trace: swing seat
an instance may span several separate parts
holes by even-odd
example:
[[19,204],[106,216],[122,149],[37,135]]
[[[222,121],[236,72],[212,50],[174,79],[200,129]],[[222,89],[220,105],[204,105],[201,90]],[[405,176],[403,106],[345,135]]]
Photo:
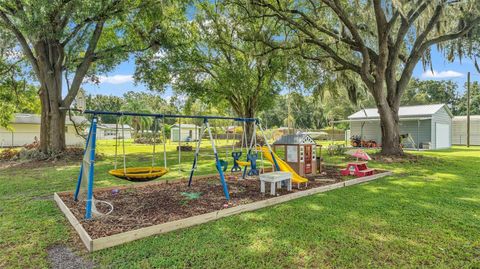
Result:
[[228,166],[228,162],[224,160],[219,160],[219,162],[223,172],[225,172],[227,170]]
[[109,174],[121,179],[132,181],[149,181],[158,178],[162,176],[169,171],[163,167],[132,167],[130,168],[126,168],[126,174],[123,168],[115,169],[109,171]]
[[245,161],[238,161],[237,159],[236,163],[240,166],[250,166],[251,163],[248,161],[249,162]]

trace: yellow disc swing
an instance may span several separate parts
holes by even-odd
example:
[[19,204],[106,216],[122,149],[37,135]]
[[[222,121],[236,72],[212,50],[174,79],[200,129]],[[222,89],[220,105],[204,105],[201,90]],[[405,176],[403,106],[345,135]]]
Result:
[[163,118],[162,130],[163,136],[164,167],[155,166],[155,157],[156,139],[156,135],[158,132],[158,121],[155,116],[155,129],[153,135],[153,142],[152,163],[150,167],[131,167],[127,168],[126,165],[125,140],[124,131],[124,126],[122,122],[122,137],[123,159],[123,168],[117,168],[118,137],[118,128],[119,120],[117,120],[116,126],[115,149],[115,168],[109,171],[109,174],[118,178],[136,182],[147,181],[153,180],[162,176],[168,172],[166,159],[165,128],[165,123]]

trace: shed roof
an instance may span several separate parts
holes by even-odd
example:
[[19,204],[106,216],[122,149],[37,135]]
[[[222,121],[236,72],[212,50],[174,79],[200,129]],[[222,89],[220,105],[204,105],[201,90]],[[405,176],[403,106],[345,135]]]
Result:
[[292,135],[284,135],[282,136],[272,144],[277,145],[295,144],[297,145],[304,144],[316,144],[315,142],[309,135],[305,134],[296,134]]
[[[436,113],[441,109],[445,107],[450,116],[453,116],[448,108],[445,104],[432,104],[428,105],[404,106],[399,108],[399,118],[406,117],[431,116]],[[348,117],[350,119],[360,119],[379,118],[378,109],[376,108],[366,108],[368,109],[363,109],[353,114]]]
[[[116,124],[110,124],[102,123],[97,125],[99,129],[116,129]],[[133,129],[130,125],[126,124],[124,124],[123,127],[125,129],[129,129],[129,130]],[[120,128],[121,130],[122,126],[120,123],[118,126],[119,130]]]
[[[35,114],[15,113],[14,118],[11,123],[14,124],[40,124],[41,122],[41,115]],[[70,117],[67,116],[66,119],[65,123],[68,125],[73,125],[72,121],[76,124],[82,124],[88,121],[87,120],[86,118],[82,116],[72,116],[70,121]]]
[[[184,128],[187,129],[191,129],[189,128],[193,129],[198,128],[200,127],[194,124],[181,124],[181,128],[184,129]],[[179,124],[175,124],[170,128],[179,128]]]

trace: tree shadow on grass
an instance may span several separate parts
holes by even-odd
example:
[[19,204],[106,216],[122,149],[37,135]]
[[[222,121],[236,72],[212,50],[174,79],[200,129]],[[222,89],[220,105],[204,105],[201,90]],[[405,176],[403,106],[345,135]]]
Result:
[[[91,255],[100,265],[115,267],[228,267],[232,268],[259,267],[373,267],[431,266],[468,267],[480,253],[478,246],[479,217],[477,199],[479,195],[478,168],[470,166],[480,160],[478,155],[459,159],[456,151],[443,153],[441,165],[432,161],[416,164],[404,164],[378,165],[378,167],[393,168],[398,175],[367,183],[307,197],[272,207],[227,218],[199,226],[141,240],[95,253]],[[8,200],[10,204],[24,204],[33,208],[28,214],[38,213],[36,222],[43,221],[36,234],[50,225],[49,220],[57,221],[64,218],[51,201],[35,201],[33,197],[66,190],[74,191],[80,164],[73,164],[66,167],[48,167],[44,169],[20,171],[11,170],[1,176],[0,199]],[[107,175],[112,167],[112,156],[96,164],[96,187],[132,184]],[[203,158],[197,174],[215,172],[213,159]],[[148,160],[142,152],[127,156],[133,165],[149,164]],[[44,245],[57,241],[35,235]],[[160,180],[178,177],[173,171]],[[189,158],[186,154],[184,167],[190,168]],[[38,208],[44,208],[43,203],[48,203],[48,214]],[[174,156],[168,159],[171,164],[178,160]]]
[[[276,206],[235,216],[187,229],[153,237],[92,254],[102,265],[115,267],[119,266],[198,267],[227,267],[234,268],[257,267],[332,267],[439,266],[458,267],[472,265],[471,257],[478,254],[478,248],[474,248],[471,239],[479,228],[478,219],[474,215],[479,205],[474,201],[459,201],[458,196],[471,198],[479,195],[479,183],[472,183],[467,171],[457,174],[434,171],[435,167],[412,170],[409,176],[384,178],[377,181],[303,198]],[[425,179],[424,173],[430,174],[433,178]]]

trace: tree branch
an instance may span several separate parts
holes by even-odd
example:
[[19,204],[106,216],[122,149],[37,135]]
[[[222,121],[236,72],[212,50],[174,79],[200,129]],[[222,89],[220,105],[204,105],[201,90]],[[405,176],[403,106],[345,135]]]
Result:
[[6,69],[2,70],[1,69],[0,76],[1,77],[11,72],[16,66],[18,64],[24,60],[22,59],[21,59],[9,65]]
[[40,78],[40,74],[37,60],[32,51],[25,37],[2,10],[0,10],[0,17],[4,22],[9,29],[13,32],[20,44],[25,54],[31,63],[34,71],[37,75]]
[[93,60],[94,53],[102,33],[105,21],[103,20],[96,23],[95,29],[90,40],[86,51],[83,60],[78,67],[72,82],[70,89],[62,103],[62,107],[69,107],[75,98],[82,82]]
[[[406,17],[401,16],[401,23],[398,30],[394,41],[389,36],[389,51],[387,67],[387,78],[386,76],[387,89],[396,89],[387,92],[387,99],[390,104],[393,104],[397,91],[396,92],[397,84],[397,72],[398,60],[402,60],[401,61],[406,64],[408,62],[408,58],[404,55],[400,53],[401,48],[405,41],[405,37],[409,30],[413,24],[417,19],[427,8],[429,3],[424,1],[419,1],[414,5],[418,8],[411,9],[408,13]],[[395,13],[401,14],[398,10]],[[393,27],[393,24],[390,26]]]
[[[273,11],[278,18],[294,26],[303,33],[309,37],[306,41],[310,43],[315,44],[323,49],[336,61],[340,64],[362,76],[362,78],[368,78],[369,60],[370,62],[369,50],[364,46],[363,41],[356,31],[356,29],[354,30],[357,34],[357,42],[349,41],[346,39],[344,39],[345,43],[357,49],[354,50],[360,51],[365,60],[362,63],[362,67],[357,66],[345,60],[341,57],[328,45],[322,41],[318,40],[317,36],[312,32],[307,29],[302,25],[287,16],[283,15],[284,9],[279,9],[272,5],[261,0],[258,0],[253,2],[255,4],[267,8]],[[322,28],[317,25],[316,29],[338,40],[338,36],[330,32],[326,29]],[[336,10],[343,15],[342,11],[334,6],[335,10]],[[307,22],[312,25],[313,21],[309,19]],[[304,19],[307,15],[303,15]],[[303,13],[298,11],[299,13]],[[367,84],[370,82],[366,82]],[[334,5],[333,3],[330,4]],[[296,11],[289,11],[292,12]]]
[[[430,46],[443,42],[456,39],[461,37],[467,34],[473,27],[477,26],[480,22],[480,17],[476,17],[467,25],[463,27],[463,29],[454,33],[447,34],[443,35],[427,40],[420,44],[417,44],[417,50],[412,49],[412,53],[409,58],[403,72],[398,84],[396,94],[401,96],[406,85],[411,77],[414,67],[421,57]],[[437,13],[435,13],[428,25],[426,29],[430,28],[431,31],[438,20],[434,21],[434,18]],[[426,33],[423,39],[425,40],[429,34]]]
[[321,0],[331,8],[340,20],[349,30],[353,37],[357,41],[361,53],[363,58],[361,70],[362,73],[360,75],[365,79],[367,84],[372,81],[370,72],[371,58],[369,54],[369,51],[362,38],[358,31],[357,27],[350,21],[349,17],[345,12],[340,6],[339,0]]
[[457,32],[444,35],[431,39],[427,41],[423,44],[422,45],[420,49],[421,50],[425,51],[429,46],[443,42],[456,39],[461,37],[467,34],[473,27],[477,26],[480,22],[480,17],[476,17],[478,18],[473,19],[470,23],[461,30]]

